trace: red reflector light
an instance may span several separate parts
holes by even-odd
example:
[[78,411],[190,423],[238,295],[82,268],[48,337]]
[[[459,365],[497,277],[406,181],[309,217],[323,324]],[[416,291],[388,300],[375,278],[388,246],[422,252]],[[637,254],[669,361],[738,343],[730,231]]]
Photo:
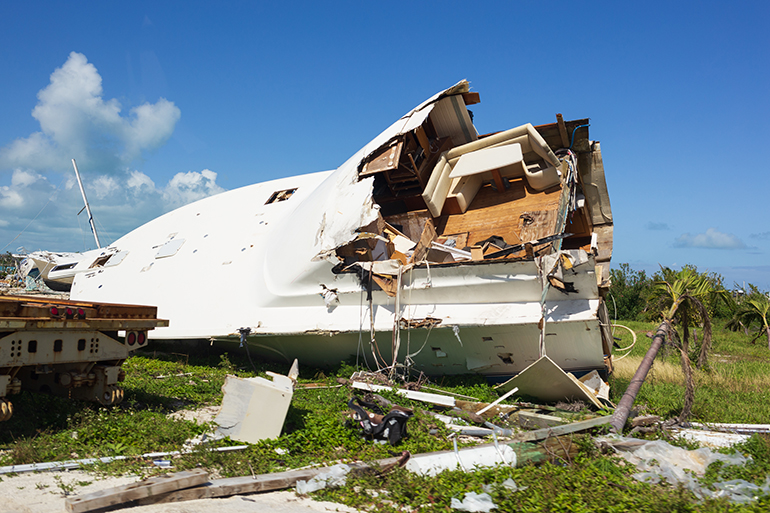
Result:
[[51,307],[50,310],[50,314],[53,316],[57,316],[59,315],[59,311],[57,307]]
[[146,341],[146,333],[144,332],[139,332],[138,337],[138,343],[139,345],[143,345]]
[[72,318],[74,314],[74,313],[73,309],[68,307],[65,311],[66,313],[66,317],[68,318]]
[[85,311],[81,308],[80,307],[77,311],[77,314],[79,318],[84,319],[85,317]]
[[129,332],[127,338],[128,345],[132,346],[136,343],[136,339],[137,337],[135,332]]

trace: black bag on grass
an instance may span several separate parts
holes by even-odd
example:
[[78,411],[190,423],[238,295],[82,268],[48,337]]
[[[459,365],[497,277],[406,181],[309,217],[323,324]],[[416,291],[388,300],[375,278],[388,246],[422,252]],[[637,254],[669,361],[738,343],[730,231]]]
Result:
[[[409,410],[395,405],[388,414],[383,415],[381,411],[376,405],[362,401],[356,397],[352,397],[348,403],[348,407],[352,410],[351,417],[362,428],[364,435],[374,440],[384,441],[388,441],[390,445],[394,445],[407,436],[407,420],[414,414]],[[365,407],[378,413],[372,413],[368,412],[363,408]]]

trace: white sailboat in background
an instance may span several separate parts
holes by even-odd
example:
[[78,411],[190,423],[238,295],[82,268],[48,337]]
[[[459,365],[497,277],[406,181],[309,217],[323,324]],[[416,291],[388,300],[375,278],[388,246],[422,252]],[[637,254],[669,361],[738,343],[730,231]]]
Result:
[[42,279],[49,288],[56,291],[66,292],[70,290],[74,277],[78,273],[94,267],[98,267],[102,265],[119,251],[114,247],[102,248],[98,235],[82,181],[75,159],[72,162],[91,228],[97,248],[86,252],[56,252],[40,250],[24,255],[15,255],[19,257],[25,257],[33,262],[35,268],[39,271],[38,279]]

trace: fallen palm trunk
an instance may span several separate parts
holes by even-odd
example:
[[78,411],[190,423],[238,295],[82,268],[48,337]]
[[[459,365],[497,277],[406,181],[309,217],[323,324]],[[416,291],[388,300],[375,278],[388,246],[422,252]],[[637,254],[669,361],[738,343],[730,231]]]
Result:
[[620,433],[625,425],[636,397],[647,375],[658,352],[664,341],[669,328],[668,322],[664,322],[660,324],[654,337],[650,348],[647,352],[630,382],[612,417],[611,424],[613,432]]

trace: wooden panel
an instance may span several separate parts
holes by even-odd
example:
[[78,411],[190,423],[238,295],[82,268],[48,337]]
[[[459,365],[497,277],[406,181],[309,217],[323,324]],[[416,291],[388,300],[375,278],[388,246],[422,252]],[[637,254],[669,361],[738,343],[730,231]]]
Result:
[[[465,214],[444,214],[438,219],[437,230],[439,235],[465,232],[469,232],[468,244],[472,245],[493,235],[501,236],[508,244],[517,244],[522,242],[519,236],[520,228],[520,216],[526,212],[553,211],[553,225],[554,227],[561,190],[561,186],[545,192],[536,192],[527,186],[524,180],[512,180],[509,188],[499,193],[487,184],[481,188]],[[552,235],[552,231],[542,236]]]
[[366,177],[384,171],[396,169],[399,165],[401,150],[403,145],[403,141],[399,141],[398,143],[390,147],[384,149],[378,154],[372,157],[370,161],[363,166],[359,174],[360,177]]
[[[589,135],[588,126],[575,130],[576,127],[589,124],[589,118],[564,122],[567,134],[571,139],[574,130],[574,141],[572,141],[572,150],[579,153],[590,151],[589,141],[588,139]],[[563,146],[561,133],[559,129],[558,123],[550,123],[552,124],[538,125],[534,127],[546,141],[551,148],[555,150]]]
[[525,242],[537,240],[554,234],[555,232],[558,213],[554,208],[550,210],[531,211],[523,212],[519,217],[519,237]]
[[576,236],[591,236],[591,227],[588,218],[588,214],[586,208],[584,207],[578,209],[568,218],[566,232],[574,234]]

